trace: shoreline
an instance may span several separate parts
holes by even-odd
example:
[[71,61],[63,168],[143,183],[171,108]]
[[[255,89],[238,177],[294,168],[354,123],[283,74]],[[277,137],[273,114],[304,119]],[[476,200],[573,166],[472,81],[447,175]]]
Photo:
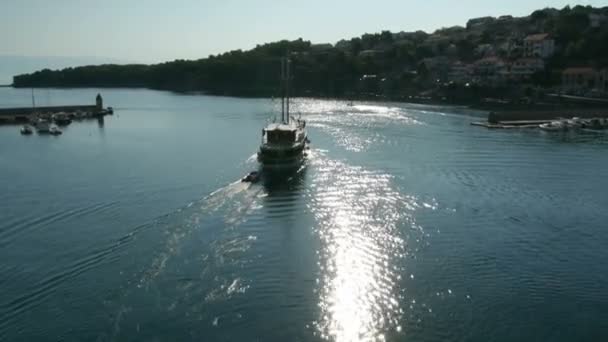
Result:
[[[499,103],[476,101],[460,102],[428,97],[412,96],[389,96],[370,94],[364,95],[324,96],[308,92],[308,94],[299,94],[294,97],[309,99],[336,100],[348,102],[355,101],[378,102],[389,102],[450,108],[455,108],[477,112],[480,116],[487,115],[487,122],[493,124],[503,121],[548,120],[575,116],[587,118],[594,117],[608,117],[608,103],[597,99],[569,99],[568,97],[556,98],[557,102],[535,103],[530,104],[514,103]],[[99,86],[32,87],[39,89],[85,89],[89,88],[116,89],[141,89],[157,91],[164,91],[184,95],[201,95],[251,99],[273,98],[273,95],[251,94],[244,94],[236,92],[219,92],[199,90],[184,90],[164,88],[154,88],[142,86],[127,87],[123,86]],[[16,87],[12,85],[7,85],[15,89],[24,89],[28,87]]]

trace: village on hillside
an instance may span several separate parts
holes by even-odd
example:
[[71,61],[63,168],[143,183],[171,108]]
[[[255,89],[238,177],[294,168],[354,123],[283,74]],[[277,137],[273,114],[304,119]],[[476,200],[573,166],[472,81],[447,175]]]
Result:
[[236,50],[196,60],[180,60],[150,65],[105,65],[70,68],[55,71],[46,69],[29,74],[15,76],[13,86],[18,87],[144,87],[177,91],[196,91],[212,94],[240,96],[275,96],[277,80],[276,66],[280,58],[289,55],[294,65],[292,94],[296,96],[345,98],[386,99],[475,105],[481,102],[530,104],[546,102],[550,98],[570,96],[591,99],[608,99],[608,7],[568,6],[562,9],[544,8],[524,17],[505,16],[473,18],[463,26],[441,28],[432,33],[421,31],[395,33],[390,31],[368,34],[331,44],[314,44],[301,38],[293,41],[286,40],[258,45],[250,50]]
[[[389,92],[399,82],[398,88],[407,89],[407,80],[412,85],[407,93],[424,96],[463,95],[457,89],[465,87],[475,87],[490,96],[505,98],[514,98],[551,93],[597,98],[608,97],[608,20],[608,10],[578,6],[573,9],[545,9],[534,12],[531,16],[516,18],[512,16],[484,17],[469,20],[464,28],[459,26],[438,30],[429,36],[422,31],[393,33],[383,32],[378,35],[365,35],[360,38],[340,41],[334,46],[330,44],[311,45],[312,54],[327,53],[333,50],[341,50],[346,53],[356,52],[356,57],[364,63],[380,65],[389,64],[405,67],[361,76],[359,89],[370,94]],[[370,47],[370,39],[377,41],[369,48],[356,51],[362,46]],[[395,59],[406,63],[394,63]]]

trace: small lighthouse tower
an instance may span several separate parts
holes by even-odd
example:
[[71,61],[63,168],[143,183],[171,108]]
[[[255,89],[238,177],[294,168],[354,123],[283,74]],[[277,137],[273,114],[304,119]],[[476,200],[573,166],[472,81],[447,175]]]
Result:
[[96,111],[98,112],[102,111],[103,107],[103,100],[101,95],[99,94],[97,94],[96,99]]

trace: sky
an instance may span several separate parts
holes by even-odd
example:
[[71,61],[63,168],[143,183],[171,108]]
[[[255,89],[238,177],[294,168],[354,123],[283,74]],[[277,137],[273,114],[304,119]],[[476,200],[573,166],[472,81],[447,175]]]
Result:
[[422,1],[400,0],[215,0],[0,0],[0,55],[23,56],[54,56],[107,58],[113,61],[151,63],[181,59],[196,59],[235,49],[249,49],[258,44],[285,39],[301,38],[317,43],[334,43],[341,39],[386,30],[395,32],[421,30],[432,31],[438,28],[465,24],[468,19],[488,15],[496,16],[509,14],[516,16],[528,15],[534,10],[547,7],[561,8],[569,4],[607,6],[606,0],[594,0],[577,2],[556,0],[426,0]]

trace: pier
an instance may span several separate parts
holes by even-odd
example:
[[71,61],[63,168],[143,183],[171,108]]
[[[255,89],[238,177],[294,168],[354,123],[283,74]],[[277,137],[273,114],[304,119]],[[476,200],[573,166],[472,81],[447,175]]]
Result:
[[71,105],[57,106],[25,107],[4,108],[0,108],[0,124],[17,124],[30,122],[38,116],[41,115],[50,115],[58,113],[72,113],[81,112],[90,113],[94,116],[98,117],[107,114],[111,114],[112,111],[110,107],[106,109],[103,108],[103,98],[98,94],[95,100],[95,103],[90,105]]
[[492,124],[496,124],[508,122],[527,121],[550,121],[562,118],[570,118],[574,117],[587,118],[604,118],[608,117],[608,108],[596,108],[592,107],[588,108],[582,107],[574,107],[570,108],[566,108],[545,110],[536,110],[532,109],[528,110],[511,110],[490,112],[488,116],[488,123]]

